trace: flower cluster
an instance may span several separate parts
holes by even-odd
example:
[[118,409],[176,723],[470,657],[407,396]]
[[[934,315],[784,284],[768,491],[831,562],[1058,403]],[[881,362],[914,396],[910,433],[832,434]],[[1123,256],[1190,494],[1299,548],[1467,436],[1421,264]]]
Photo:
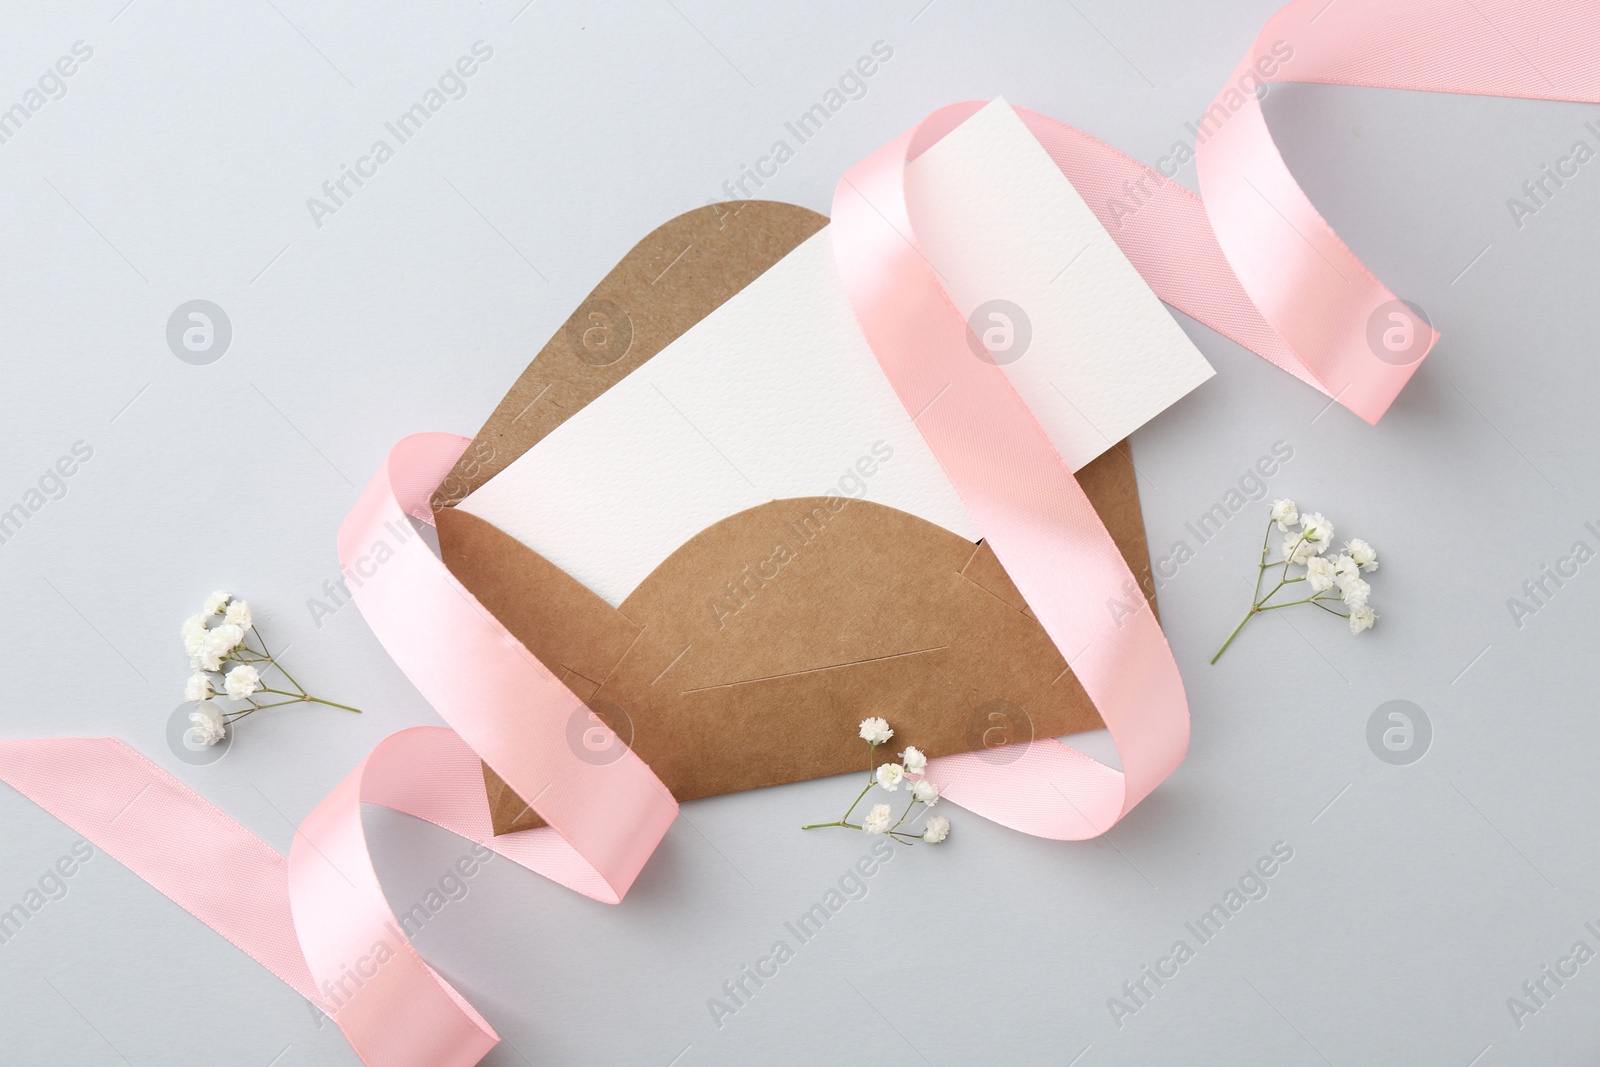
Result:
[[[297,703],[318,703],[355,712],[361,710],[312,696],[268,653],[264,641],[255,627],[249,603],[218,590],[206,598],[201,612],[185,620],[180,631],[192,673],[186,684],[184,699],[196,702],[196,710],[189,715],[192,735],[204,745],[215,745],[226,738],[228,725],[256,711]],[[276,669],[294,690],[274,688],[263,679],[263,672]],[[249,705],[245,709],[225,711],[212,698],[221,696]],[[267,694],[289,698],[262,704],[256,694]]]
[[[949,836],[949,820],[941,816],[929,816],[920,834],[902,828],[917,803],[931,808],[940,798],[940,788],[926,777],[927,756],[914,746],[908,746],[900,755],[900,761],[876,765],[877,749],[893,737],[894,732],[882,717],[869,717],[861,722],[858,735],[869,744],[869,764],[867,782],[841,819],[833,822],[807,825],[801,828],[841,827],[860,830],[868,834],[884,834],[907,845],[917,837],[929,844],[941,843]],[[905,810],[896,821],[890,804],[879,803],[872,806],[859,825],[848,821],[867,793],[875,785],[889,792],[898,792],[904,785],[911,795]]]
[[[1263,612],[1305,603],[1347,619],[1352,636],[1371,628],[1378,617],[1368,603],[1372,586],[1360,575],[1378,570],[1377,553],[1369,543],[1358,538],[1346,542],[1344,552],[1329,555],[1335,526],[1319,513],[1301,513],[1294,501],[1284,499],[1272,503],[1250,610],[1210,662],[1214,664],[1250,619]],[[1311,594],[1299,600],[1268,603],[1276,593],[1304,581]],[[1279,582],[1262,597],[1260,587],[1263,573],[1282,564]],[[1286,535],[1281,544],[1281,559],[1267,561],[1269,546],[1274,529]],[[1305,567],[1305,573],[1290,577],[1289,566]],[[1336,603],[1348,610],[1337,610]]]

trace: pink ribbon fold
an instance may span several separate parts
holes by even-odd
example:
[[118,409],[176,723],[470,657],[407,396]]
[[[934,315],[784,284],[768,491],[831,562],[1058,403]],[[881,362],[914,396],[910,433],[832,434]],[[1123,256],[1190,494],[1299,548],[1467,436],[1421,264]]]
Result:
[[1437,340],[1438,334],[1367,269],[1316,210],[1286,167],[1266,126],[1255,85],[1291,81],[1555,100],[1600,102],[1600,12],[1592,3],[1518,0],[1295,0],[1271,16],[1203,118],[1195,157],[1204,210],[1232,275],[1290,354],[1255,350],[1313,385],[1371,424],[1379,420]]
[[[602,765],[584,759],[568,745],[567,723],[585,707],[459,583],[408,524],[407,515],[433,521],[428,499],[470,441],[454,435],[422,434],[399,441],[340,527],[339,555],[356,601],[382,642],[418,688],[456,729],[424,726],[400,731],[383,740],[299,825],[287,858],[122,742],[109,738],[0,741],[0,776],[258,961],[332,1017],[364,1062],[378,1067],[472,1067],[500,1040],[486,1020],[417,954],[389,907],[371,862],[361,818],[362,803],[381,804],[439,825],[601,902],[619,903],[677,814],[676,801],[632,751]],[[546,827],[495,837],[480,760],[487,760],[548,823]],[[596,718],[586,729],[607,729]]]
[[[428,499],[468,440],[428,433],[401,440],[340,528],[339,553],[364,616],[397,663],[452,728],[418,727],[385,738],[301,823],[287,858],[121,742],[107,738],[0,741],[0,776],[328,1012],[370,1067],[471,1067],[499,1040],[490,1026],[409,944],[381,892],[361,825],[361,804],[379,803],[435,823],[599,901],[620,902],[672,821],[677,804],[635,754],[598,766],[568,749],[566,723],[584,707],[411,535],[407,515],[431,522]],[[1160,297],[1376,423],[1438,337],[1359,262],[1300,191],[1267,132],[1254,85],[1285,80],[1600,102],[1600,9],[1550,0],[1294,0],[1271,18],[1203,119],[1197,158],[1201,197],[1076,129],[1029,111],[1022,118]],[[980,105],[944,107],[851,169],[835,195],[833,233],[841,271],[862,328],[885,371],[1002,563],[1095,702],[1123,758],[1119,771],[1053,740],[1030,742],[1009,765],[966,754],[934,761],[951,799],[993,820],[1036,835],[1073,840],[1104,832],[1161,782],[1181,760],[1189,737],[1186,700],[1169,647],[1097,515],[1002,371],[969,355],[965,324],[919,256],[903,190],[903,166]],[[529,800],[547,827],[494,837],[479,758]],[[1136,188],[1140,209],[1129,214],[1115,205]],[[1110,599],[1138,610],[1110,613]]]
[[472,1067],[499,1041],[490,1025],[415,952],[388,905],[371,864],[361,823],[361,802],[383,804],[454,831],[521,864],[544,873],[568,860],[541,829],[494,837],[478,757],[450,729],[419,726],[387,737],[301,823],[287,858],[130,747],[110,737],[0,741],[0,777],[260,963],[333,1019],[364,1063],[380,1067]]
[[419,434],[400,440],[340,527],[339,553],[360,610],[395,662],[446,721],[548,824],[551,855],[539,873],[608,904],[620,901],[676,815],[677,805],[666,788],[631,749],[607,764],[585,760],[569,746],[567,725],[585,706],[470,593],[419,538],[409,536],[408,515],[432,524],[430,497],[471,440],[453,435]]
[[905,193],[905,164],[982,105],[948,106],[851,168],[839,184],[833,203],[831,228],[837,266],[857,319],[881,367],[1000,562],[1095,704],[1122,754],[1123,770],[1113,769],[1051,738],[1030,742],[1015,762],[999,763],[982,753],[933,760],[931,774],[951,801],[1017,829],[1053,839],[1083,839],[1110,828],[1180,763],[1189,737],[1187,704],[1178,670],[1155,616],[1142,596],[1127,614],[1107,612],[1106,603],[1123,601],[1135,579],[1072,473],[998,365],[974,357],[966,320],[951,302],[918,244]]

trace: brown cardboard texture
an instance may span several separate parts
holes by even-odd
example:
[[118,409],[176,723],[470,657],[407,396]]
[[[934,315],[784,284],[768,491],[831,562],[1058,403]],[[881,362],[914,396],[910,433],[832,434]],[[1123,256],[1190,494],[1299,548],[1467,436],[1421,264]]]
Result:
[[602,280],[526,367],[434,496],[435,508],[449,506],[471,493],[578,410],[650,358],[828,223],[826,217],[798,206],[766,201],[718,203],[680,215],[645,236]]
[[[868,759],[855,727],[866,715],[884,715],[895,728],[894,750],[910,744],[933,756],[977,750],[1000,762],[1016,755],[1000,746],[1101,727],[1096,710],[988,547],[891,507],[840,496],[776,500],[724,518],[673,551],[616,609],[537,553],[487,522],[447,505],[486,481],[576,410],[649,358],[826,223],[822,216],[788,205],[753,201],[690,212],[657,229],[623,259],[528,367],[440,491],[436,514],[442,556],[454,575],[576,695],[569,740],[581,757],[600,762],[621,754],[578,705],[579,698],[683,800],[860,770]],[[1081,470],[1078,478],[1143,588],[1152,585],[1133,468],[1124,442]],[[536,814],[487,766],[485,776],[496,834],[544,825]]]

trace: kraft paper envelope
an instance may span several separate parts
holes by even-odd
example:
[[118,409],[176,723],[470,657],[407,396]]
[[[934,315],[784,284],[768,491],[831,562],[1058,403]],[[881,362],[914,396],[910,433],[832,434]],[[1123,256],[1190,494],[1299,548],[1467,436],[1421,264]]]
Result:
[[[683,215],[641,242],[534,360],[441,491],[439,533],[446,562],[486,605],[642,756],[681,800],[853,770],[866,761],[853,727],[867,713],[889,717],[901,742],[938,755],[1100,727],[1092,706],[986,546],[875,363],[838,286],[823,218],[785,205],[746,203]],[[957,306],[983,328],[986,300],[1009,293],[1000,322],[1031,331],[1030,347],[1004,367],[1083,484],[1137,577],[1149,573],[1133,469],[1123,448],[1106,448],[1212,373],[1009,107],[993,104],[907,168],[914,209],[932,220],[923,244]],[[486,768],[497,832],[539,825],[539,819]]]

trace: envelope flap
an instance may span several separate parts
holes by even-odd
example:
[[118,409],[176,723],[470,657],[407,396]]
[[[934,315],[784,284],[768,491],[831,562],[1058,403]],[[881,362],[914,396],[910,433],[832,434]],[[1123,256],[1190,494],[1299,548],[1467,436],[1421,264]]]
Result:
[[453,505],[493,477],[560,424],[710,313],[827,223],[827,217],[793,204],[751,200],[713,204],[679,215],[648,234],[613,268],[556,332],[517,379],[433,497],[435,510]]

